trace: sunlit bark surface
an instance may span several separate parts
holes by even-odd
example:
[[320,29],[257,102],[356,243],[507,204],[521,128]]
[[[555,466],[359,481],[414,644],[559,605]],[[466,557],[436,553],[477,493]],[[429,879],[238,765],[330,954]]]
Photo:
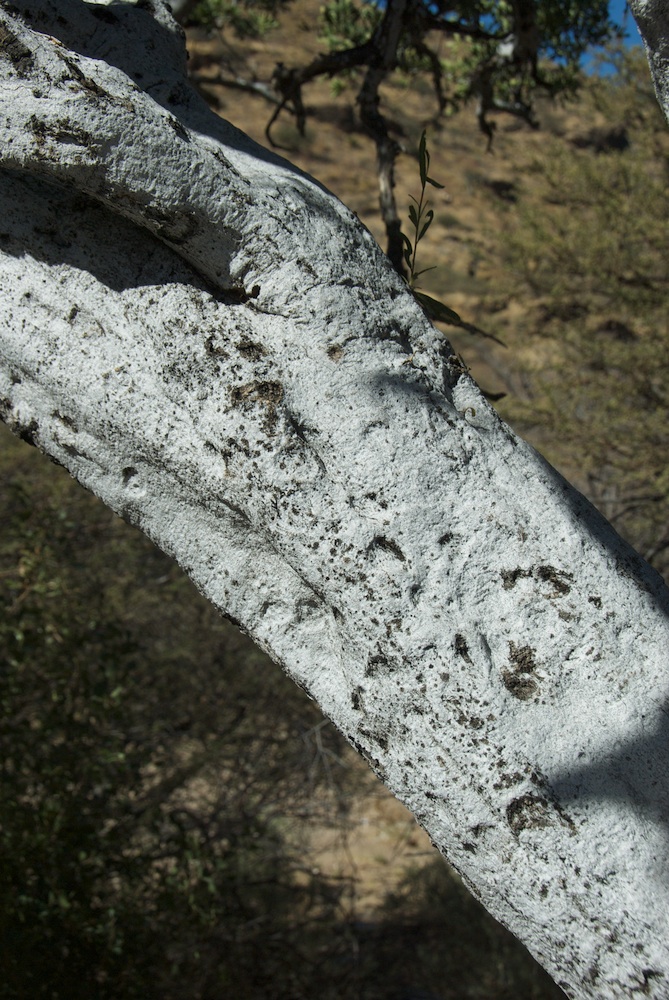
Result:
[[573,998],[669,997],[669,798],[669,600],[662,582],[591,507],[496,416],[357,219],[319,185],[209,112],[187,86],[182,38],[161,3],[84,5],[80,0],[15,0],[0,4],[0,410],[9,427],[67,467],[76,478],[175,557],[215,605],[234,619],[310,693],[423,825],[488,909],[515,932]]

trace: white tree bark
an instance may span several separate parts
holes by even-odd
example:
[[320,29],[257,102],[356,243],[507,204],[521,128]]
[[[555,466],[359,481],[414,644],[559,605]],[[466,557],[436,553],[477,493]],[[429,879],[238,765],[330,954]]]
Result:
[[417,818],[488,909],[521,938],[572,998],[669,997],[669,671],[669,594],[658,577],[574,489],[499,420],[356,218],[318,184],[211,114],[187,86],[182,38],[161,3],[87,5],[78,0],[0,1],[0,409],[5,420],[176,558],[210,599],[255,638],[316,700]]
[[669,0],[629,0],[629,4],[643,40],[658,100],[669,122]]

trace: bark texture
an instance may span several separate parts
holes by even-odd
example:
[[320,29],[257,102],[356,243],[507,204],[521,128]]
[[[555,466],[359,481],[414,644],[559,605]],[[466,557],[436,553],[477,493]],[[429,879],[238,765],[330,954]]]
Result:
[[630,0],[629,4],[644,42],[657,97],[669,122],[669,0]]
[[245,629],[310,693],[414,814],[488,909],[521,938],[572,998],[669,997],[669,595],[662,582],[590,505],[497,417],[359,221],[319,185],[212,114],[187,86],[182,39],[165,6],[158,2],[86,4],[78,0],[0,1],[0,411],[6,422],[174,556],[211,600]]

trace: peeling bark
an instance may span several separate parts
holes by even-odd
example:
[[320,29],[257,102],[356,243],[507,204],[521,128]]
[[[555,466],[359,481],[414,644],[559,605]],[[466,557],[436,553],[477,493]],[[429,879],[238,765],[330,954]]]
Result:
[[211,601],[236,621],[315,699],[416,817],[487,908],[518,935],[572,998],[669,997],[669,794],[669,594],[658,576],[627,546],[592,506],[500,421],[362,225],[321,186],[210,113],[185,82],[183,40],[163,3],[87,5],[77,0],[16,0],[0,4],[0,409],[4,420],[175,557]]

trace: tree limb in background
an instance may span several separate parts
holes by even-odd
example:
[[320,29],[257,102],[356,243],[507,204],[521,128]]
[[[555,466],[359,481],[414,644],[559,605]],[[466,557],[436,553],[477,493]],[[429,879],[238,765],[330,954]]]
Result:
[[362,124],[373,139],[376,147],[380,207],[386,230],[387,240],[387,254],[393,266],[399,274],[404,275],[403,252],[404,248],[401,230],[401,224],[394,195],[395,179],[395,162],[400,149],[396,141],[391,138],[385,118],[381,113],[379,88],[391,71],[396,67],[397,51],[400,40],[407,0],[388,0],[384,15],[373,36],[372,43],[375,55],[373,62],[368,66],[357,100]]
[[[428,3],[423,0],[394,0],[383,6],[383,13],[370,4],[334,0],[322,9],[323,30],[332,50],[300,68],[277,63],[272,82],[281,99],[266,127],[267,139],[277,148],[281,148],[272,137],[272,128],[284,110],[294,115],[299,132],[304,135],[307,113],[303,98],[303,86],[318,78],[364,70],[357,97],[361,122],[376,146],[380,209],[387,235],[387,254],[400,275],[403,271],[399,217],[394,194],[395,163],[401,149],[382,110],[379,86],[397,69],[406,73],[429,72],[440,114],[471,99],[476,100],[478,125],[491,148],[496,124],[490,115],[511,114],[536,129],[532,97],[537,90],[552,96],[577,88],[581,58],[590,45],[602,44],[617,32],[608,15],[608,4],[600,0],[584,5],[549,2],[539,5],[533,0],[514,0],[512,4],[482,3]],[[452,45],[439,56],[428,43],[430,34],[438,33]],[[239,87],[239,79],[228,81],[222,73],[217,83]],[[542,55],[552,61],[549,66],[539,64]]]

